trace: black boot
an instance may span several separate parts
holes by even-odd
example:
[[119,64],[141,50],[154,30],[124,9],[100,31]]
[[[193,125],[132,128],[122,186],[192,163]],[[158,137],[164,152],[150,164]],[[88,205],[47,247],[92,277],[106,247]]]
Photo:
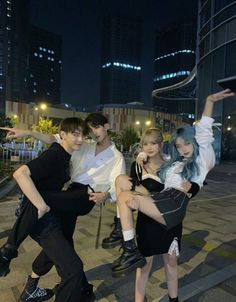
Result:
[[174,298],[169,297],[169,302],[179,302],[178,297]]
[[10,271],[10,270],[9,266],[12,259],[17,257],[18,253],[16,248],[8,244],[4,244],[0,249],[0,277],[3,276],[3,277],[7,275]]
[[112,271],[112,276],[114,277],[118,277],[123,276],[130,272],[135,270],[137,268],[142,267],[146,264],[146,260],[145,259],[138,250],[136,246],[135,241],[134,239],[128,241],[124,241],[122,246],[123,250],[123,252],[120,258],[119,259],[119,263],[115,266],[113,266]]
[[104,249],[108,249],[121,245],[122,241],[123,238],[121,225],[120,218],[117,218],[115,215],[114,219],[114,223],[111,225],[115,227],[114,228],[110,234],[110,236],[106,238],[102,241],[102,246]]
[[20,302],[40,302],[45,301],[50,299],[54,294],[53,290],[49,289],[46,289],[37,287],[39,280],[39,278],[33,278],[30,276],[29,276],[26,283],[25,287],[20,297]]

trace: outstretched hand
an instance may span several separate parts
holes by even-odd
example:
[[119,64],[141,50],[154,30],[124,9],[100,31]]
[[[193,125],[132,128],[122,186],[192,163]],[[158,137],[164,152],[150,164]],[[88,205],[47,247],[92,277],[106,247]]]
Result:
[[6,136],[6,139],[10,139],[8,140],[19,138],[24,137],[28,135],[28,130],[26,130],[15,128],[4,127],[0,127],[1,130],[9,131],[8,132]]
[[207,97],[207,101],[213,102],[214,103],[216,102],[224,99],[235,95],[236,94],[229,89],[226,89],[224,90],[214,94],[212,94]]
[[201,115],[211,117],[212,115],[214,104],[217,102],[233,96],[236,94],[229,89],[226,89],[224,90],[214,94],[209,95],[206,99],[205,108],[204,106],[203,114]]

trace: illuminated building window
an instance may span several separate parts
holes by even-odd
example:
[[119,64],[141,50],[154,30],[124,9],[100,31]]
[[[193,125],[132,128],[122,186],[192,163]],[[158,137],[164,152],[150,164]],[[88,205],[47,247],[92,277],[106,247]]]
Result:
[[116,67],[128,69],[141,70],[141,67],[140,66],[136,66],[128,64],[116,62],[110,63],[111,62],[107,63],[103,65],[102,64],[102,68],[106,68],[112,66],[116,66]]
[[190,54],[195,54],[195,52],[191,50],[186,49],[182,50],[181,50],[167,54],[159,57],[154,60],[157,61],[165,58],[174,56],[181,53],[185,53],[189,54],[192,53]]
[[190,71],[177,71],[179,72],[175,72],[167,74],[166,74],[159,76],[158,76],[154,78],[154,82],[158,82],[159,81],[168,79],[173,78],[179,77],[182,76],[188,76],[190,73]]

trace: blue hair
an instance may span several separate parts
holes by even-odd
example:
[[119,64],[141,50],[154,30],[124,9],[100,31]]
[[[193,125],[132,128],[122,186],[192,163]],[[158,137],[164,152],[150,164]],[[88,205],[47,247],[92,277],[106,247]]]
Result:
[[183,157],[181,156],[177,150],[176,145],[176,141],[179,137],[180,138],[187,142],[191,143],[193,147],[193,154],[191,158],[186,161],[182,173],[181,171],[181,176],[185,179],[190,181],[192,177],[199,174],[199,170],[198,166],[196,162],[196,159],[199,153],[199,146],[195,138],[195,128],[191,126],[187,125],[185,126],[180,128],[175,131],[172,135],[171,140],[169,146],[169,151],[170,159],[166,164],[165,163],[161,169],[160,174],[161,179],[164,183],[165,180],[167,171],[175,161],[183,161]]

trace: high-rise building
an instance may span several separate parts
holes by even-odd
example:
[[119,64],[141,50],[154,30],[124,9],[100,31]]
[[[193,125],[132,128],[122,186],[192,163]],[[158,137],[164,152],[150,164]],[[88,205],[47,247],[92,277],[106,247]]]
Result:
[[[197,50],[198,96],[198,115],[200,115],[203,109],[205,97],[208,95],[221,89],[217,82],[220,79],[236,75],[236,61],[235,57],[236,49],[236,1],[230,0],[199,0],[198,23],[198,46]],[[236,100],[232,98],[232,101],[228,100],[215,106],[214,115],[215,120],[222,124],[222,131],[218,131],[217,138],[215,143],[218,159],[222,154],[225,159],[236,159]]]
[[121,103],[136,102],[140,101],[141,61],[142,37],[142,23],[141,19],[137,17],[119,16],[111,16],[109,17],[105,17],[103,21],[102,46],[101,71],[101,84],[100,103],[102,104]]
[[196,39],[197,27],[196,20],[190,21],[184,21],[173,25],[158,31],[156,38],[155,64],[154,85],[154,89],[155,89],[172,85],[184,79],[188,76],[195,65],[196,58],[195,57],[196,43]]
[[[196,57],[195,58],[196,40],[196,35],[197,29],[195,20],[187,21],[186,20],[159,30],[156,37],[156,46],[154,64],[154,70],[153,86],[154,90],[171,86],[180,82],[187,78],[190,74],[195,65]],[[194,116],[195,106],[195,102],[194,97],[195,87],[191,87],[193,90],[190,97],[186,97],[185,88],[181,89],[184,91],[178,91],[178,97],[170,97],[157,95],[153,99],[153,106],[162,111],[171,113],[180,114],[187,117]]]
[[29,47],[28,71],[28,75],[25,79],[25,84],[26,84],[28,93],[27,98],[27,102],[33,102],[37,103],[43,101],[52,104],[59,104],[60,100],[61,76],[61,53],[62,41],[61,37],[55,34],[34,26],[31,26],[30,30]]
[[27,70],[28,37],[29,21],[29,0],[0,0],[0,112],[5,112],[5,100],[18,101],[23,101],[26,93],[25,89],[24,80],[26,76]]

